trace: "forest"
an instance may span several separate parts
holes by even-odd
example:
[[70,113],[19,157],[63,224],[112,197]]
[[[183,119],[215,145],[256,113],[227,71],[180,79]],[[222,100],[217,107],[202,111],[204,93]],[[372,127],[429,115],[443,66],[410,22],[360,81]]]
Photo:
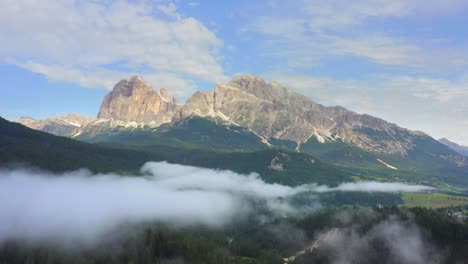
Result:
[[[12,240],[1,241],[0,252],[0,264],[61,263],[93,264],[106,263],[210,263],[216,264],[231,263],[263,263],[267,264],[298,263],[339,263],[343,260],[349,263],[463,263],[468,257],[468,234],[467,207],[455,207],[443,209],[409,208],[392,206],[375,208],[342,206],[333,208],[323,208],[302,216],[284,218],[265,215],[260,219],[258,215],[221,227],[214,227],[194,225],[184,227],[156,222],[136,223],[124,223],[111,233],[91,242],[83,242],[52,240],[47,242]],[[407,251],[399,248],[403,244]]]

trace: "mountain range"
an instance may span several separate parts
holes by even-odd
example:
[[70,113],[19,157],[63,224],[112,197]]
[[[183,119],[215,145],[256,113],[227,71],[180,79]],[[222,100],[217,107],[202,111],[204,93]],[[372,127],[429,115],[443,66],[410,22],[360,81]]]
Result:
[[445,138],[442,138],[438,141],[456,151],[461,154],[465,156],[468,156],[468,148],[467,146],[463,146],[453,142]]
[[[277,82],[268,82],[258,76],[248,75],[241,75],[226,83],[218,84],[213,91],[198,91],[183,104],[169,95],[169,90],[161,88],[158,92],[140,76],[134,75],[130,79],[119,81],[110,93],[105,96],[97,116],[93,118],[80,117],[76,114],[42,120],[37,120],[27,117],[20,118],[20,123],[31,128],[83,141],[148,151],[156,147],[195,149],[226,152],[248,152],[272,149],[280,149],[307,154],[317,158],[360,177],[406,178],[411,177],[420,181],[424,180],[449,182],[453,184],[468,184],[468,158],[446,145],[419,131],[412,131],[376,117],[351,111],[339,106],[326,107]],[[282,167],[280,162],[272,167]]]

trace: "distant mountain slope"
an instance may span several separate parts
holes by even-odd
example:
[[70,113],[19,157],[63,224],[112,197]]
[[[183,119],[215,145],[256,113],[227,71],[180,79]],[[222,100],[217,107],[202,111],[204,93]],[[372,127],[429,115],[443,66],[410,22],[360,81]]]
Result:
[[[410,152],[407,156],[381,154],[365,151],[355,146],[343,142],[323,143],[311,140],[302,146],[302,152],[294,151],[295,146],[294,142],[282,140],[266,140],[233,125],[229,126],[216,123],[207,119],[193,117],[177,123],[177,127],[158,129],[123,131],[97,136],[87,139],[97,143],[148,152],[163,154],[172,162],[215,168],[227,168],[245,172],[243,168],[251,168],[246,164],[242,165],[246,156],[255,161],[255,155],[264,155],[278,151],[303,155],[312,159],[324,161],[328,166],[333,167],[335,171],[327,176],[332,183],[335,178],[349,179],[350,175],[364,180],[384,180],[435,183],[440,182],[463,186],[468,186],[468,168],[454,165],[443,158],[445,154],[449,159],[454,152],[436,141],[434,146],[433,139],[429,137],[418,143],[414,153]],[[295,183],[297,177],[313,178],[322,175],[323,170],[316,171],[317,168],[309,168],[310,171],[305,170],[285,178]],[[271,168],[266,170],[267,166],[264,159],[264,165],[258,164],[254,171],[261,172],[267,172],[264,176],[270,175]],[[281,173],[286,176],[293,171],[291,167]],[[322,182],[327,182],[324,177],[320,176]],[[339,175],[334,175],[336,171],[340,171]],[[432,154],[440,152],[441,156]],[[437,150],[440,145],[444,148]],[[343,178],[343,171],[347,176]],[[270,158],[269,162],[275,164]]]
[[[104,99],[98,118],[66,135],[81,140],[91,142],[102,142],[127,143],[140,146],[157,144],[174,148],[213,150],[219,152],[257,151],[274,148],[280,148],[309,154],[341,168],[349,168],[361,175],[380,175],[384,178],[393,177],[435,181],[439,180],[455,184],[468,185],[468,157],[462,155],[422,132],[412,131],[369,115],[356,113],[341,107],[326,107],[276,82],[269,83],[259,77],[250,75],[241,75],[226,83],[218,84],[213,91],[198,91],[182,106],[175,100],[169,97],[167,90],[163,89],[158,92],[139,76],[120,81]],[[36,128],[28,122],[22,122],[26,125]],[[53,120],[44,120],[50,124]]]
[[107,148],[74,140],[68,138],[55,136],[47,133],[31,129],[17,123],[10,122],[0,117],[0,164],[6,165],[12,164],[32,166],[55,171],[75,170],[81,168],[87,168],[96,172],[118,171],[127,172],[135,172],[139,170],[140,166],[149,160],[157,160],[157,155],[150,155],[141,152]]
[[21,117],[19,121],[22,124],[26,126],[34,129],[39,130],[56,135],[63,136],[72,136],[78,132],[85,126],[96,118],[88,118],[81,116],[77,114],[70,114],[54,118],[50,118],[43,120],[37,120],[30,117]]
[[238,126],[223,125],[204,118],[195,117],[193,118],[188,118],[164,127],[154,128],[148,127],[136,128],[131,130],[119,129],[95,131],[97,130],[85,131],[74,138],[76,139],[92,143],[107,142],[111,141],[116,142],[136,143],[141,145],[157,143],[163,145],[175,147],[209,149],[220,151],[255,151],[268,149],[267,141],[250,131]]
[[[419,136],[426,136],[421,132],[415,132],[402,128],[378,118],[367,115],[361,115],[340,107],[325,107],[300,94],[276,82],[269,83],[259,77],[250,75],[241,75],[227,83],[217,85],[213,91],[200,91],[196,93],[182,106],[173,98],[169,97],[167,89],[161,89],[158,93],[141,76],[133,76],[128,80],[123,80],[117,83],[112,90],[103,100],[97,120],[90,122],[76,130],[72,128],[67,128],[52,130],[46,128],[54,126],[55,119],[44,120],[45,125],[37,126],[27,120],[20,120],[23,124],[36,129],[48,131],[59,135],[76,136],[85,132],[89,135],[97,131],[118,129],[125,130],[148,127],[154,128],[195,116],[204,118],[213,119],[222,124],[239,126],[251,131],[263,138],[274,140],[286,140],[294,142],[298,151],[301,145],[314,137],[321,143],[340,141],[356,146],[366,151],[380,153],[406,155],[414,146],[413,139]],[[70,133],[70,129],[75,133]]]
[[111,146],[153,153],[158,155],[162,153],[166,156],[168,161],[181,164],[233,171],[246,174],[253,172],[259,173],[262,178],[267,181],[289,185],[297,185],[309,183],[315,183],[331,185],[335,185],[344,182],[352,181],[353,172],[327,163],[307,154],[300,153],[277,149],[270,149],[248,152],[244,151],[238,152],[220,152],[213,149],[187,148],[176,146],[172,146],[167,142],[163,142],[156,140],[152,142],[146,140],[142,143],[136,139],[133,141],[111,140],[111,141],[99,143],[105,146]]
[[207,119],[194,117],[182,120],[173,124],[171,127],[161,133],[161,137],[167,140],[177,140],[184,144],[191,144],[197,147],[202,148],[214,149],[220,151],[252,151],[268,149],[267,140],[261,137],[249,130],[238,126],[218,124]]
[[299,145],[306,143],[310,138],[315,138],[322,143],[332,142],[339,140],[356,146],[364,150],[373,152],[404,155],[413,148],[412,139],[425,133],[415,132],[402,128],[378,118],[367,115],[361,115],[340,107],[326,107],[316,103],[310,99],[276,82],[269,83],[259,77],[250,75],[241,75],[227,83],[217,85],[214,91],[196,92],[175,115],[173,120],[180,120],[192,116],[210,117],[215,118],[221,122],[236,124],[242,127],[250,129],[263,137],[294,141]]
[[[241,173],[258,172],[266,181],[294,185],[315,182],[322,184],[337,184],[341,182],[351,180],[351,174],[308,155],[304,154],[272,149],[252,152],[220,152],[197,148],[189,148],[178,145],[172,147],[170,142],[164,145],[148,141],[152,138],[146,138],[142,135],[126,140],[120,140],[126,136],[132,137],[132,133],[125,135],[113,135],[116,137],[105,137],[101,139],[116,140],[98,145],[81,142],[68,138],[55,136],[47,133],[30,129],[20,124],[11,122],[0,118],[0,166],[21,165],[32,166],[55,171],[64,171],[82,168],[87,168],[95,172],[106,172],[137,173],[142,164],[148,161],[165,160],[176,163],[211,168],[232,170]],[[138,141],[145,138],[144,142]]]
[[442,138],[438,141],[445,145],[461,154],[465,156],[468,156],[468,147],[466,146],[462,146],[451,141],[445,138]]

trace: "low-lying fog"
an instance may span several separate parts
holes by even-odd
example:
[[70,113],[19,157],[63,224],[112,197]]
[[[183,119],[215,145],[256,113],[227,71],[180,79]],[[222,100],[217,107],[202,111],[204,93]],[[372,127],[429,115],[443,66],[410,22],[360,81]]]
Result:
[[145,176],[124,176],[113,174],[93,174],[86,170],[81,170],[59,174],[27,169],[4,170],[0,172],[0,242],[6,239],[22,239],[30,241],[39,241],[43,239],[68,239],[86,242],[94,241],[123,222],[159,221],[179,225],[201,224],[216,227],[237,220],[251,212],[254,208],[252,202],[264,204],[267,209],[278,215],[297,214],[299,209],[290,204],[287,199],[301,192],[360,191],[376,192],[417,191],[430,189],[430,187],[392,183],[367,182],[357,183],[344,183],[336,187],[319,186],[314,184],[293,187],[266,183],[256,174],[243,175],[232,172],[172,164],[165,162],[148,162],[140,169]]

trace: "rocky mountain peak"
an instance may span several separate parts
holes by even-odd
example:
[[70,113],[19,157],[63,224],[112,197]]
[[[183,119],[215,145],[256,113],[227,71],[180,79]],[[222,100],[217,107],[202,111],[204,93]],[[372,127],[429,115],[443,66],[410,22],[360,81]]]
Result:
[[79,129],[84,127],[95,119],[82,116],[78,114],[67,114],[67,115],[41,120],[37,120],[33,118],[29,117],[21,117],[19,120],[20,123],[28,127],[35,129],[40,130],[57,135],[64,136],[69,136],[75,133]]
[[[297,143],[297,151],[308,142],[342,142],[351,144],[367,151],[391,154],[400,154],[404,155],[414,148],[414,138],[426,135],[405,129],[381,119],[369,115],[356,113],[341,107],[325,107],[277,82],[269,82],[257,76],[251,75],[241,75],[226,83],[218,84],[213,91],[199,91],[190,97],[183,106],[174,98],[169,95],[168,89],[162,88],[157,91],[140,76],[135,75],[128,79],[119,81],[110,93],[105,96],[98,115],[99,120],[90,123],[86,126],[98,128],[107,127],[122,127],[127,128],[148,126],[155,127],[165,123],[176,122],[194,116],[213,119],[221,123],[236,125],[254,132],[265,140],[274,139],[293,141]],[[87,121],[74,116],[62,117],[61,121],[65,121],[65,129],[54,131],[70,133]],[[45,130],[49,128],[48,123],[41,123],[31,119],[25,118],[21,121],[28,126]]]
[[24,123],[33,122],[37,121],[37,120],[31,117],[26,116],[22,116],[21,118],[20,116],[19,123],[24,124]]
[[134,75],[129,80],[125,79],[118,82],[114,87],[112,91],[113,96],[116,96],[121,95],[126,97],[130,97],[134,91],[137,92],[149,91],[153,90],[153,89],[149,83],[145,81],[142,77],[138,75]]
[[164,98],[169,98],[168,90],[165,88],[161,88],[160,91],[161,96],[166,97]]
[[290,89],[282,85],[278,82],[268,82],[264,79],[260,77],[253,75],[240,75],[235,77],[232,81],[221,85],[223,87],[227,87],[233,89],[238,89],[244,92],[251,94],[260,99],[270,101],[275,103],[280,102],[291,104],[303,104],[304,99],[305,101],[312,102],[309,98],[297,93]]
[[242,74],[244,75],[239,75],[233,78],[229,83],[234,84],[235,84],[241,88],[246,89],[259,89],[263,88],[267,86],[267,82],[262,78],[258,76],[246,74]]
[[238,125],[248,129],[263,137],[295,141],[300,146],[312,138],[320,142],[335,141],[342,141],[372,152],[379,152],[404,154],[413,147],[411,138],[416,135],[410,131],[369,115],[361,115],[341,107],[325,107],[277,82],[268,82],[258,76],[250,75],[241,75],[226,83],[217,85],[215,91],[205,92],[198,92],[194,94],[174,117],[175,121],[192,116],[210,117],[225,123]]
[[74,125],[78,127],[82,127],[86,125],[90,122],[94,120],[96,118],[90,118],[82,116],[78,114],[72,113],[68,114],[67,114],[58,118],[59,119],[67,123]]
[[103,101],[99,112],[98,117],[102,119],[111,119],[125,121],[144,122],[154,125],[158,125],[164,123],[169,122],[174,114],[180,107],[179,101],[170,98],[167,89],[162,88],[159,93],[146,81],[140,75],[135,75],[127,80],[122,80],[118,82],[110,93],[106,95]]

